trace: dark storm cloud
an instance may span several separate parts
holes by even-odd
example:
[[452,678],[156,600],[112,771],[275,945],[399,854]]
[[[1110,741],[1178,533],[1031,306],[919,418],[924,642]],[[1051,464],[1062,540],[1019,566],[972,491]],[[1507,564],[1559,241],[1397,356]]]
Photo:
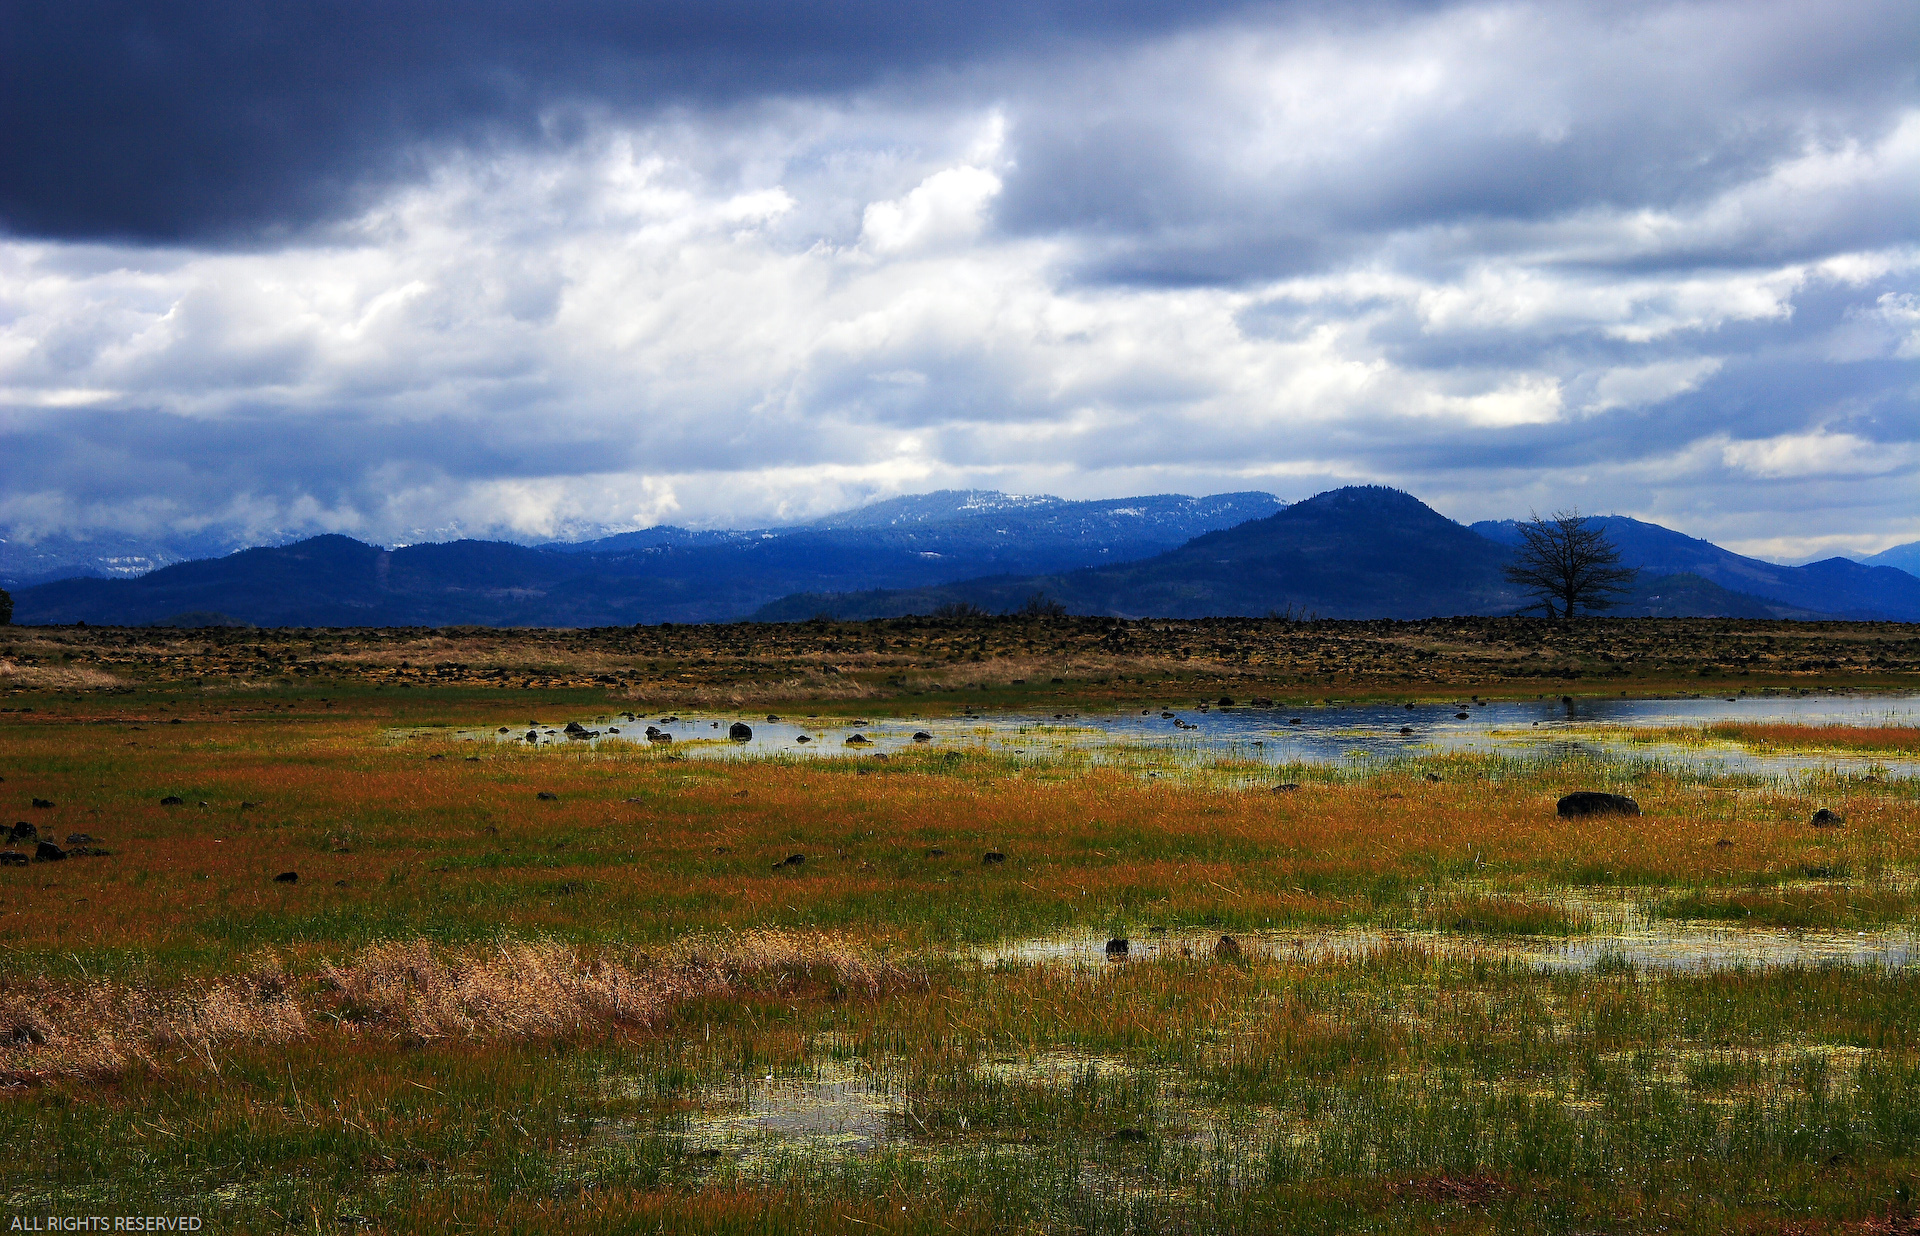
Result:
[[567,137],[543,130],[558,109],[721,103],[768,94],[845,91],[987,56],[1136,37],[1203,22],[1247,7],[1237,0],[1171,5],[1142,0],[1037,3],[1032,0],[841,0],[823,5],[777,0],[478,0],[350,0],[264,5],[243,0],[30,2],[6,5],[0,28],[0,218],[18,232],[63,238],[108,237],[171,241],[272,235],[353,209],[388,180],[414,172],[423,147],[449,142]]

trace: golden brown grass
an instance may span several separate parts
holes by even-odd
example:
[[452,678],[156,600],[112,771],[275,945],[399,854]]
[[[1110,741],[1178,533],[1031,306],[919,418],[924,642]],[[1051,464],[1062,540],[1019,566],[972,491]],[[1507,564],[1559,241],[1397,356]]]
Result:
[[160,989],[105,981],[16,983],[0,995],[0,1079],[25,1083],[61,1076],[104,1081],[136,1067],[162,1068],[170,1052],[219,1070],[215,1049],[286,1043],[312,1034],[389,1036],[411,1043],[557,1038],[651,1027],[687,1001],[743,996],[749,989],[791,994],[809,989],[873,994],[914,981],[916,972],[834,934],[756,931],[689,938],[659,953],[584,951],[551,941],[503,940],[483,950],[438,949],[424,939],[378,942],[337,963],[323,960],[310,977],[292,975],[270,951],[252,958],[244,973]]

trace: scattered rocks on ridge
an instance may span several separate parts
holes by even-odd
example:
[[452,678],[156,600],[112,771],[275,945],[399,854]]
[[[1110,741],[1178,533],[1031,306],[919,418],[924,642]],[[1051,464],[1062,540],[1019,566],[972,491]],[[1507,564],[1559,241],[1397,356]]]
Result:
[[1561,797],[1557,803],[1557,814],[1565,819],[1600,814],[1616,814],[1637,815],[1642,814],[1636,801],[1627,796],[1597,791],[1577,791]]

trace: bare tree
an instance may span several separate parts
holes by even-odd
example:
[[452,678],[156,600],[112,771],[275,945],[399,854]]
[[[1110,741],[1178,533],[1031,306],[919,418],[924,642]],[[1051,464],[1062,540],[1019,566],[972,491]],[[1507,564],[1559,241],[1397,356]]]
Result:
[[1576,510],[1557,512],[1544,520],[1536,514],[1518,527],[1522,540],[1514,563],[1504,570],[1509,581],[1535,596],[1549,617],[1571,618],[1581,611],[1596,612],[1614,607],[1639,573],[1635,569],[1621,567],[1619,552],[1602,529]]

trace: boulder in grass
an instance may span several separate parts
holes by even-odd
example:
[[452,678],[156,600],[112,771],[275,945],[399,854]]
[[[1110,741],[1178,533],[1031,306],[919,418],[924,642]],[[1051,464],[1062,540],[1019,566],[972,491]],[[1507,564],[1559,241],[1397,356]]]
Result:
[[1636,801],[1627,796],[1597,791],[1577,791],[1559,798],[1557,805],[1557,814],[1563,818],[1574,818],[1604,814],[1640,815],[1640,808]]
[[6,833],[6,839],[14,842],[37,841],[38,836],[37,828],[32,823],[24,821],[18,821]]
[[10,850],[0,851],[0,866],[26,866],[29,862],[29,857],[23,852]]
[[35,861],[61,861],[67,858],[66,851],[51,841],[43,840],[38,842],[34,857]]
[[50,800],[34,797],[31,801],[32,807],[38,809],[51,809],[56,805]]
[[293,884],[298,882],[299,876],[297,871],[287,871],[276,874],[273,878],[273,882],[288,884]]
[[163,797],[160,801],[160,805],[165,806],[183,806],[185,801],[182,797],[175,795],[170,795]]
[[1837,827],[1845,824],[1845,817],[1840,813],[1824,807],[1815,812],[1810,821],[1812,827],[1819,828]]
[[987,851],[982,856],[982,865],[992,865],[1004,863],[1006,859],[1004,853],[997,851]]

